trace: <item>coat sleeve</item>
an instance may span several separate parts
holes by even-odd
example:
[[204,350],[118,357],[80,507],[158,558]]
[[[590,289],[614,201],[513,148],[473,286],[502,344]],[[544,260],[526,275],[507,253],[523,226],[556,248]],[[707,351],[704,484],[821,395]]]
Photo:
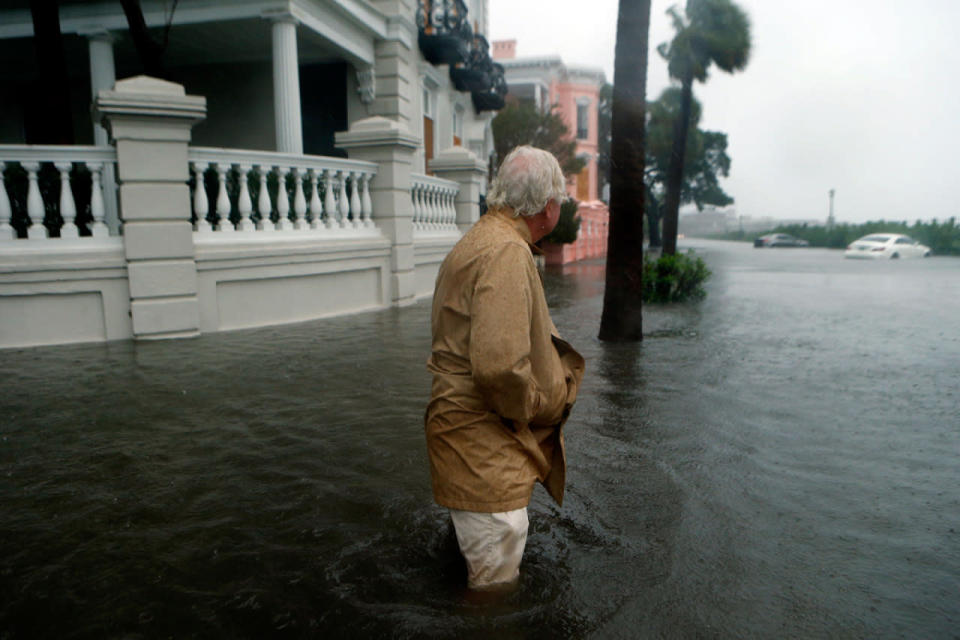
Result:
[[531,347],[531,326],[533,311],[533,293],[531,289],[530,270],[535,270],[528,247],[509,242],[495,252],[479,272],[472,298],[469,354],[474,381],[491,410],[503,418],[519,423],[528,424],[539,411],[542,400],[533,378],[530,359]]

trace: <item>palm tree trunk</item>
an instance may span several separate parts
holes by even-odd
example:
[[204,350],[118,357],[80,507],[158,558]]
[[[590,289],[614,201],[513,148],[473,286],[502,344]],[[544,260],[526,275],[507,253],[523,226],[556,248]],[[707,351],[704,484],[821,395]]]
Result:
[[648,225],[649,248],[658,248],[662,246],[662,240],[660,230],[660,225],[661,215],[660,217],[661,206],[659,202],[653,194],[648,191],[648,199],[646,205],[646,212]]
[[167,75],[164,69],[162,61],[163,47],[153,40],[145,21],[140,0],[119,0],[127,19],[129,33],[139,56],[145,74],[156,78],[167,79]]
[[665,199],[663,215],[663,255],[672,255],[676,253],[678,229],[678,219],[684,169],[686,146],[691,113],[692,91],[693,77],[688,74],[682,81],[681,106],[680,114],[674,124],[674,133],[672,151],[667,175]]
[[608,239],[605,291],[599,338],[606,341],[642,341],[642,300],[644,185],[644,154],[647,57],[651,0],[619,0],[615,57],[612,114],[610,224]]
[[59,15],[59,3],[51,0],[31,0],[30,7],[33,22],[37,64],[37,78],[28,116],[37,125],[28,127],[27,144],[40,144],[71,145],[74,139],[69,87]]

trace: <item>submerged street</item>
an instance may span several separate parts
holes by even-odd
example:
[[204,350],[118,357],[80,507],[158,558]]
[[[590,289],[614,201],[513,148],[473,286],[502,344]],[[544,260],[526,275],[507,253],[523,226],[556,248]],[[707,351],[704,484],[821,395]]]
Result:
[[483,604],[466,597],[463,569],[445,511],[433,504],[421,421],[428,394],[429,300],[406,308],[173,342],[110,343],[0,352],[0,638],[144,637],[503,638],[773,637],[954,638],[960,623],[960,294],[960,258],[868,262],[844,260],[841,252],[817,249],[755,249],[748,244],[687,240],[714,272],[703,303],[646,308],[643,344],[604,344],[596,340],[603,294],[603,262],[593,261],[547,271],[545,285],[555,324],[588,360],[581,396],[567,427],[568,485],[562,510],[536,489],[520,588],[503,602]]

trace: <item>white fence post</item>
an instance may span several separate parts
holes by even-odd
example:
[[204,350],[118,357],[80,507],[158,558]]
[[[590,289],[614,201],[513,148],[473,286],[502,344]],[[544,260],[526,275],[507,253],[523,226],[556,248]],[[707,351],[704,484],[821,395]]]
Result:
[[[415,266],[412,223],[413,207],[411,196],[411,172],[414,153],[419,146],[419,139],[402,124],[386,118],[375,116],[355,122],[348,132],[336,133],[336,146],[347,150],[351,158],[378,163],[377,176],[370,188],[370,195],[374,221],[391,243],[391,276],[389,295],[393,305],[413,304],[416,293]],[[345,198],[346,192],[341,190],[341,198]]]
[[447,149],[438,154],[430,163],[430,168],[437,177],[448,179],[459,183],[460,188],[454,204],[456,211],[456,224],[460,231],[465,233],[479,218],[479,202],[482,186],[485,180],[486,172],[486,164],[467,148],[457,146]]
[[[95,116],[109,131],[116,145],[120,198],[124,215],[124,243],[131,300],[130,305],[134,338],[145,339],[185,337],[199,334],[199,308],[188,180],[188,145],[192,126],[206,116],[206,101],[202,96],[186,96],[182,85],[144,76],[117,81],[113,91],[100,91],[95,100]],[[198,167],[197,178],[202,192],[202,168]]]

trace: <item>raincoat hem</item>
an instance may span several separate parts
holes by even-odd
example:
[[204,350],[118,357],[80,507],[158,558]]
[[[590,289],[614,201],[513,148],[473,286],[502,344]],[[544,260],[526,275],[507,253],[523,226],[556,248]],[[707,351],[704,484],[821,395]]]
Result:
[[484,513],[499,513],[527,507],[530,501],[532,493],[532,486],[531,491],[527,496],[511,500],[507,500],[494,502],[479,502],[451,499],[435,496],[435,500],[438,505],[446,508]]

